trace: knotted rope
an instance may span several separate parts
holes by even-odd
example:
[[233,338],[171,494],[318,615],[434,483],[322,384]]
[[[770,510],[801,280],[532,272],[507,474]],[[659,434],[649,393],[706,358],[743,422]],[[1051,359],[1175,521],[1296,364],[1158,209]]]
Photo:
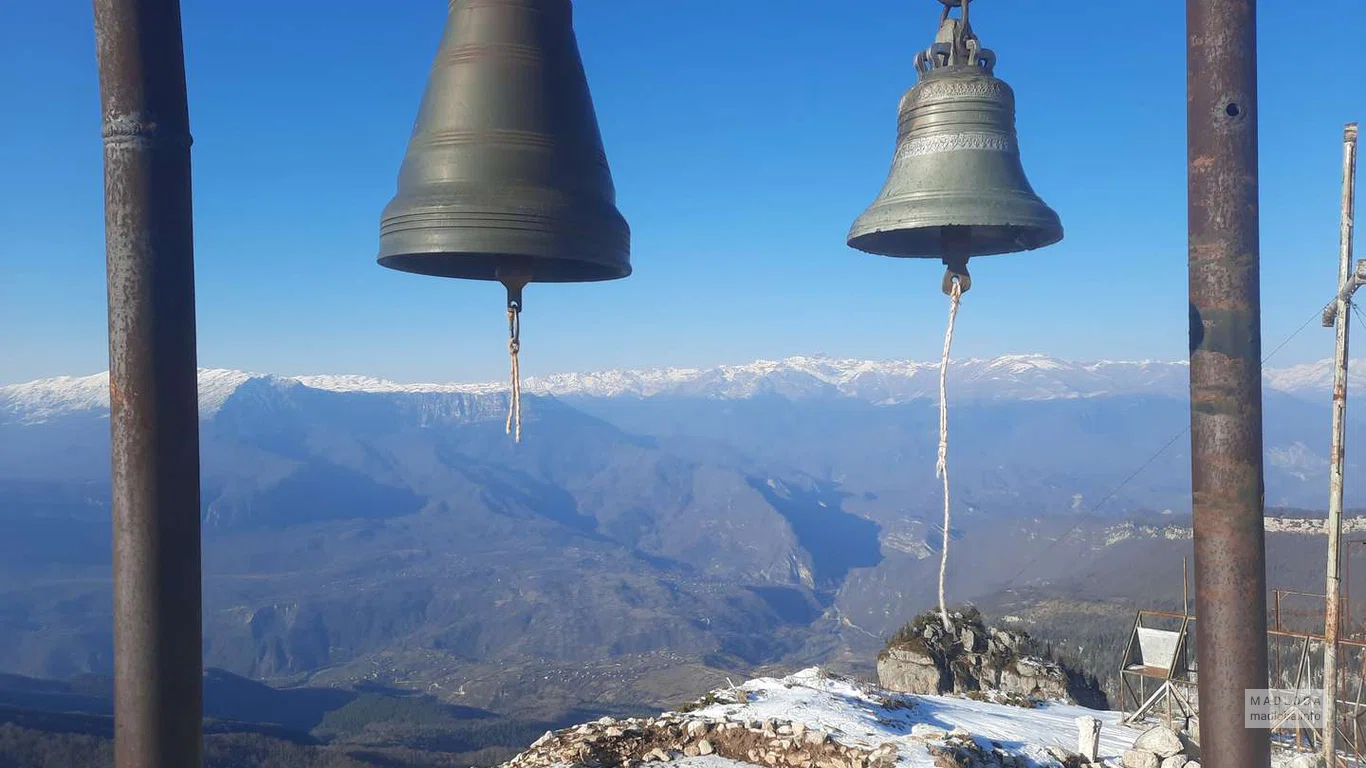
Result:
[[513,434],[515,425],[515,441],[520,443],[521,429],[521,392],[519,362],[520,340],[520,303],[510,303],[507,312],[510,338],[508,346],[511,362],[510,391],[510,403],[506,426],[507,434]]
[[950,492],[947,459],[948,419],[947,394],[947,378],[952,340],[963,288],[960,280],[955,277],[949,287],[950,306],[947,326],[941,358],[939,388],[939,426],[936,476],[942,480],[944,504],[943,533],[938,588],[939,607],[944,628],[952,633],[952,626],[947,609],[945,595],[945,583],[950,537]]

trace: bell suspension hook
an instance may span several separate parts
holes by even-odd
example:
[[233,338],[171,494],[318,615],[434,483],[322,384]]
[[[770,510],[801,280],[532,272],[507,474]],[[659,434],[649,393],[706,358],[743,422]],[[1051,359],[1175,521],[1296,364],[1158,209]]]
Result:
[[507,290],[507,313],[509,329],[509,338],[508,347],[511,361],[509,410],[506,426],[506,433],[515,435],[515,442],[520,443],[521,429],[521,393],[519,360],[520,346],[520,315],[523,305],[522,289],[531,281],[530,269],[521,265],[508,267],[500,266],[497,270],[497,277]]

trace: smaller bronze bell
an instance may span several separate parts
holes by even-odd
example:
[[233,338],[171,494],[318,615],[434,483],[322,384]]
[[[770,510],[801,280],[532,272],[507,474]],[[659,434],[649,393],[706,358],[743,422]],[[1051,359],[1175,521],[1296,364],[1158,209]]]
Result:
[[966,277],[966,258],[1030,250],[1056,243],[1064,237],[1060,218],[1032,190],[1021,164],[1015,127],[1015,103],[1012,88],[993,75],[996,55],[981,46],[968,23],[968,4],[962,1],[963,19],[949,18],[949,7],[960,5],[960,0],[941,0],[945,6],[935,44],[915,57],[919,81],[902,97],[899,108],[899,134],[891,169],[880,195],[853,224],[847,240],[849,246],[869,253],[897,257],[937,258],[960,265]]

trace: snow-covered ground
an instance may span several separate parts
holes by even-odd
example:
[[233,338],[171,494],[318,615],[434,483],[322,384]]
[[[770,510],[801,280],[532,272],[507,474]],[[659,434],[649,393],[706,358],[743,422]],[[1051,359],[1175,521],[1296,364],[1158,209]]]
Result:
[[[585,755],[614,764],[645,760],[683,768],[807,768],[811,766],[870,765],[882,768],[937,768],[936,757],[993,765],[1016,765],[1028,768],[1057,768],[1077,751],[1077,719],[1086,715],[1101,721],[1099,765],[1122,768],[1123,756],[1150,725],[1137,728],[1123,725],[1118,714],[1053,701],[1030,708],[949,696],[917,696],[891,693],[876,686],[825,673],[814,666],[784,678],[758,678],[733,687],[714,690],[693,710],[664,713],[655,718],[601,719],[547,734],[506,765],[521,768],[574,768]],[[1271,768],[1293,768],[1297,754],[1278,746]]]
[[[782,679],[756,678],[737,687],[750,695],[747,704],[716,704],[694,712],[698,716],[719,719],[746,720],[773,718],[803,723],[808,729],[828,731],[836,741],[851,746],[875,748],[891,741],[898,747],[898,765],[910,768],[935,768],[923,741],[912,737],[912,729],[917,723],[949,731],[957,727],[965,728],[986,749],[994,742],[1018,755],[1027,756],[1042,766],[1055,765],[1045,749],[1051,745],[1075,751],[1077,743],[1076,718],[1086,715],[1102,720],[1101,755],[1109,765],[1119,766],[1122,754],[1142,731],[1120,725],[1118,712],[1102,712],[1065,704],[1047,704],[1031,709],[945,696],[901,696],[865,688],[850,681],[829,677],[813,666]],[[910,706],[890,709],[881,698],[885,696]]]
[[[956,728],[966,729],[983,748],[998,746],[1013,754],[1027,757],[1038,766],[1058,765],[1047,753],[1049,745],[1075,751],[1077,744],[1077,718],[1088,715],[1102,721],[1100,755],[1106,765],[1119,767],[1124,753],[1143,730],[1120,724],[1120,714],[1060,703],[1044,704],[1032,709],[947,696],[902,696],[826,675],[814,666],[782,679],[760,678],[748,681],[735,689],[749,695],[747,704],[714,704],[688,714],[715,720],[773,720],[803,723],[808,730],[827,731],[840,744],[874,749],[889,742],[897,746],[898,765],[907,768],[934,768],[934,764],[922,737],[915,737],[934,728],[950,731]],[[733,768],[737,763],[714,760],[710,762],[678,763],[700,768]],[[1281,754],[1273,758],[1273,767],[1288,766],[1291,755]]]

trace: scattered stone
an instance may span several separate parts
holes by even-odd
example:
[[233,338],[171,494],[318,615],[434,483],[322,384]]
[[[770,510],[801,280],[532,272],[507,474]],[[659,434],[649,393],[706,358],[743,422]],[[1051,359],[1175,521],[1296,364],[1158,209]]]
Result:
[[[669,763],[681,758],[714,755],[774,768],[895,768],[896,744],[888,743],[875,748],[841,745],[823,730],[816,731],[800,723],[781,721],[772,718],[751,723],[757,728],[749,729],[745,723],[703,717],[668,714],[656,718],[623,720],[604,718],[590,723],[544,734],[532,747],[504,764],[504,768],[546,768],[550,766],[636,768],[646,764]],[[1001,763],[985,763],[993,767]]]
[[1122,765],[1126,768],[1160,768],[1160,761],[1156,754],[1144,750],[1132,749],[1125,752],[1122,759]]
[[1102,722],[1096,718],[1089,716],[1083,716],[1076,719],[1078,727],[1078,754],[1087,761],[1094,762],[1098,761],[1099,739]]
[[1145,751],[1155,754],[1159,759],[1163,759],[1180,754],[1184,751],[1184,746],[1178,734],[1164,725],[1158,725],[1146,731],[1135,740],[1132,750]]
[[1189,758],[1182,754],[1178,754],[1166,758],[1160,763],[1160,768],[1185,768],[1189,763]]

